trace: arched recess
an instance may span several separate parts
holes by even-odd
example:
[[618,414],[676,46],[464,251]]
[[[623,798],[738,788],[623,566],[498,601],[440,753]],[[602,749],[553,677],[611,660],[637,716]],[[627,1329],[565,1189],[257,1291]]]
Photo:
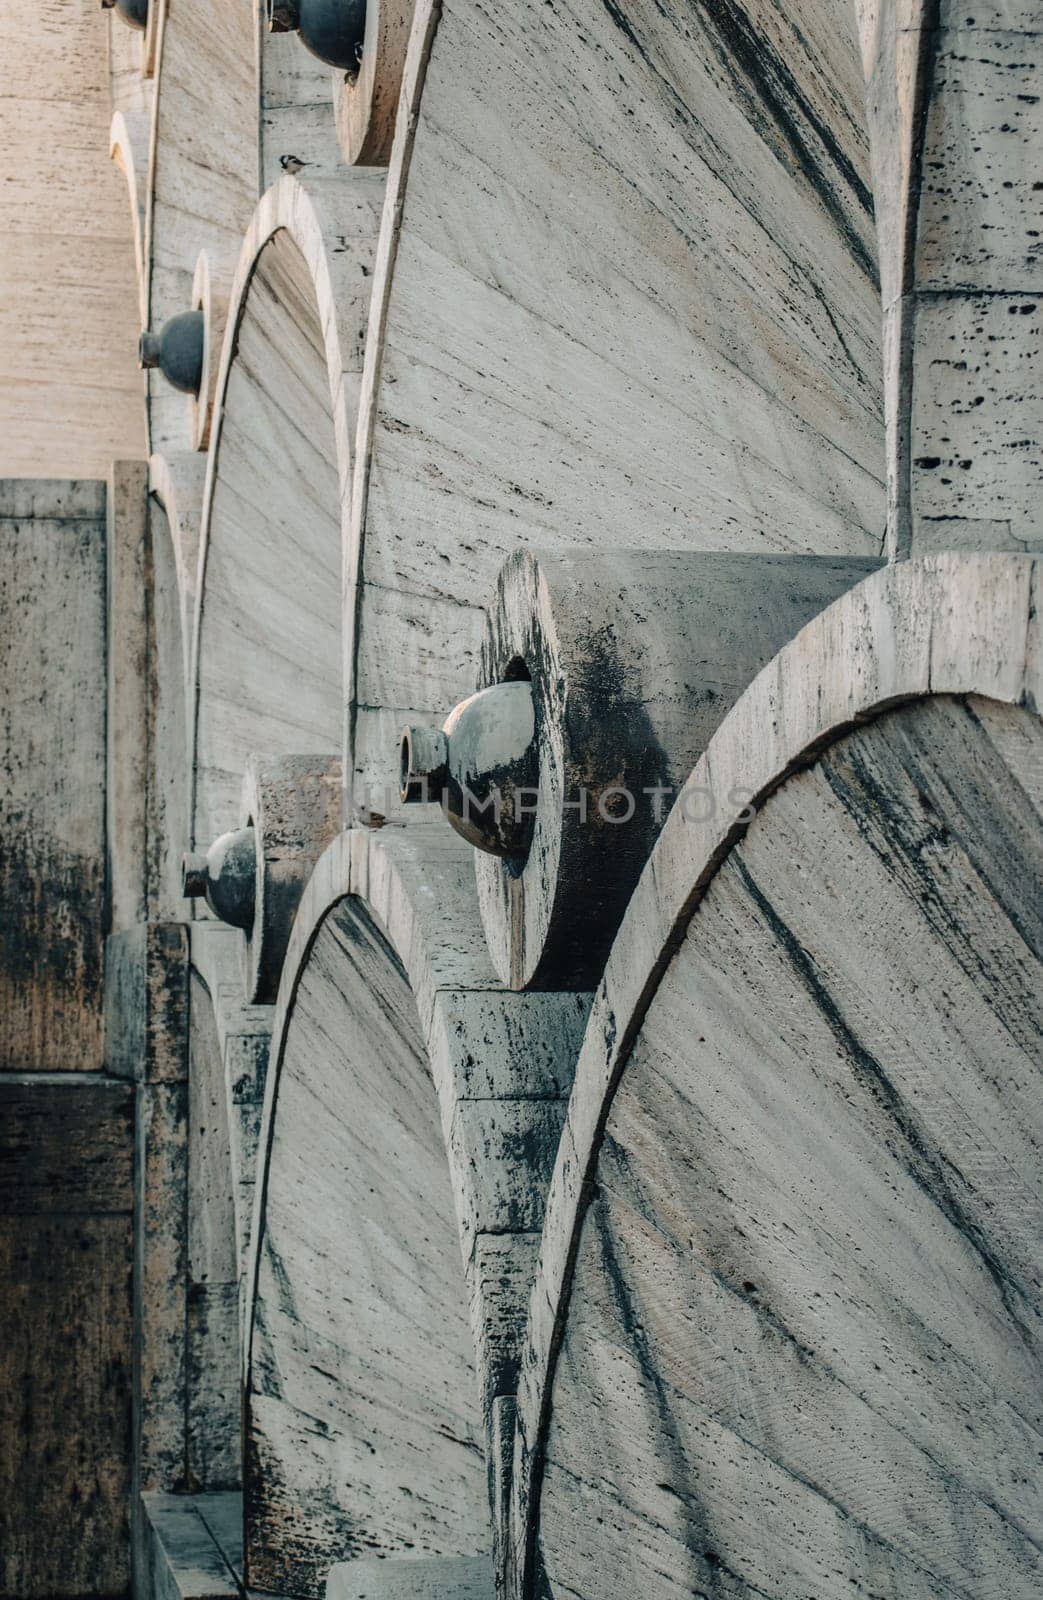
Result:
[[[145,224],[146,306],[147,324],[157,329],[168,317],[191,308],[193,278],[200,253],[206,251],[219,293],[226,294],[258,196],[258,114],[252,7],[243,3],[214,6],[207,0],[153,0],[147,44],[154,42],[155,70]],[[171,388],[158,372],[149,372],[150,449],[154,452],[191,448],[186,396]]]
[[247,1287],[244,1492],[247,1583],[274,1592],[318,1596],[330,1566],[341,1561],[483,1558],[490,1591],[492,1543],[487,1480],[500,1481],[496,1415],[515,1393],[518,1337],[545,1193],[588,996],[506,994],[493,978],[478,923],[466,845],[425,831],[423,843],[359,830],[342,833],[318,862],[295,921],[275,1015],[258,1157],[257,1196]]
[[880,314],[861,64],[850,0],[814,0],[798,14],[769,0],[741,9],[523,3],[507,10],[468,0],[446,6],[418,3],[404,78],[367,348],[353,521],[355,761],[365,781],[381,781],[394,726],[409,712],[443,712],[472,687],[482,608],[503,558],[524,544],[864,554],[879,552],[885,521]]
[[192,669],[194,736],[193,837],[205,847],[215,834],[237,824],[240,783],[248,754],[340,754],[342,742],[341,575],[342,507],[350,472],[350,444],[362,358],[360,306],[366,295],[382,189],[380,174],[305,187],[289,176],[262,199],[244,242],[233,288],[217,386],[202,515]]
[[940,558],[885,570],[824,612],[755,680],[691,775],[698,803],[674,808],[637,889],[594,1002],[549,1197],[519,1408],[514,1515],[517,1596],[725,1595],[934,1597],[997,1592],[1027,1600],[1039,1587],[1039,1505],[1033,1489],[1040,1423],[1039,1146],[1039,1040],[1043,1026],[1043,929],[1038,891],[1043,784],[1038,567],[1025,558]]
[[248,1582],[270,1592],[320,1597],[330,1565],[361,1556],[481,1555],[490,1548],[479,1394],[450,1177],[441,1132],[438,1104],[412,990],[385,934],[360,902],[349,898],[333,908],[317,931],[282,1048],[280,1093],[270,1139],[265,1211],[254,1314],[247,1428],[246,1541]]

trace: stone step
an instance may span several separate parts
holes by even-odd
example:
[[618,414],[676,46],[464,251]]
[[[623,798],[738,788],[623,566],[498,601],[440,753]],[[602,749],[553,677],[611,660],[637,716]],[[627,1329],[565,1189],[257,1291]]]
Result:
[[489,1557],[440,1557],[414,1560],[358,1560],[336,1565],[330,1570],[326,1587],[326,1600],[494,1600],[495,1588],[493,1565]]
[[147,1524],[151,1579],[151,1600],[242,1600],[244,1592],[239,1575],[242,1570],[241,1494],[234,1492],[221,1494],[180,1495],[165,1493],[146,1493],[140,1498]]

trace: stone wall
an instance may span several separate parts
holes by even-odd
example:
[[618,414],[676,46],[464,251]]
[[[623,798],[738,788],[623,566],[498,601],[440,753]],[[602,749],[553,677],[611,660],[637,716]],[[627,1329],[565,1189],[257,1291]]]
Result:
[[92,0],[7,0],[0,16],[0,230],[4,241],[0,264],[0,476],[103,478],[114,457],[141,457],[146,449],[143,388],[135,357],[139,319],[133,235],[125,185],[107,155],[112,114],[106,16]]
[[106,489],[102,482],[7,480],[0,483],[0,714],[3,747],[0,767],[0,1018],[0,1438],[0,1593],[34,1598],[123,1594],[129,1578],[134,1132],[134,1087],[104,1071],[102,1008],[104,935],[107,924],[106,807]]

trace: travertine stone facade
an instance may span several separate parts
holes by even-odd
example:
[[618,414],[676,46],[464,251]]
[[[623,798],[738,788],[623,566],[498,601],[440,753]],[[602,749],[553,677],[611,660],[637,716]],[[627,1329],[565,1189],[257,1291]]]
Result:
[[[50,1],[19,4],[1,22],[27,64],[11,105],[6,205],[30,240],[66,205],[69,247],[18,255],[0,297],[3,767],[0,854],[0,1600],[681,1600],[945,1600],[1040,1593],[1043,814],[1039,325],[1039,7],[1022,0],[967,11],[903,0],[659,4],[659,0],[299,0]],[[185,313],[196,393],[134,368],[134,339]],[[475,822],[473,798],[508,794],[511,814]],[[332,67],[304,48],[335,22]]]

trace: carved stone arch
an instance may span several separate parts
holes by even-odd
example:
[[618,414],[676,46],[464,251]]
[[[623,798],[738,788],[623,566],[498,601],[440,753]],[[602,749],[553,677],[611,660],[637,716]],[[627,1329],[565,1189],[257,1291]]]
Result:
[[[350,700],[359,780],[380,785],[387,771],[389,736],[406,712],[442,712],[472,688],[484,603],[503,558],[521,546],[575,545],[870,556],[879,552],[885,521],[879,305],[862,73],[851,0],[816,0],[800,14],[768,2],[745,14],[636,5],[487,7],[475,0],[445,8],[420,0],[413,18],[374,285],[360,418],[348,583]],[[406,668],[424,628],[424,680]]]
[[513,1523],[515,1596],[737,1594],[930,1596],[977,1592],[994,1582],[1024,1600],[1039,1587],[1038,1510],[1030,1495],[1039,1422],[1040,1296],[1033,1255],[1040,1224],[1038,1042],[1043,1016],[1039,825],[1043,794],[1038,563],[999,556],[908,562],[869,579],[812,622],[760,675],[720,728],[689,780],[699,807],[674,806],[634,895],[593,1006],[550,1190],[519,1396]]
[[491,1549],[480,1404],[449,1172],[416,1002],[403,969],[379,924],[356,897],[347,897],[331,909],[318,929],[296,992],[293,1018],[281,1043],[280,1086],[271,1128],[247,1393],[245,1520],[247,1580],[256,1588],[319,1597],[332,1564],[353,1559],[483,1555]]
[[587,996],[506,994],[492,975],[478,925],[465,845],[429,834],[421,843],[359,831],[342,834],[318,862],[295,921],[276,1008],[260,1138],[247,1296],[244,1389],[247,1399],[244,1499],[248,1582],[304,1596],[318,1594],[330,1566],[340,1561],[462,1559],[483,1567],[491,1589],[494,1522],[503,1465],[497,1419],[513,1404],[521,1317],[568,1078],[586,1014]]
[[350,473],[350,438],[361,359],[360,306],[365,290],[382,188],[379,176],[305,186],[288,176],[262,199],[244,242],[233,287],[218,376],[202,512],[193,650],[194,790],[192,817],[195,840],[205,847],[215,835],[237,824],[240,785],[248,755],[339,754],[342,740],[341,569],[343,502]]

